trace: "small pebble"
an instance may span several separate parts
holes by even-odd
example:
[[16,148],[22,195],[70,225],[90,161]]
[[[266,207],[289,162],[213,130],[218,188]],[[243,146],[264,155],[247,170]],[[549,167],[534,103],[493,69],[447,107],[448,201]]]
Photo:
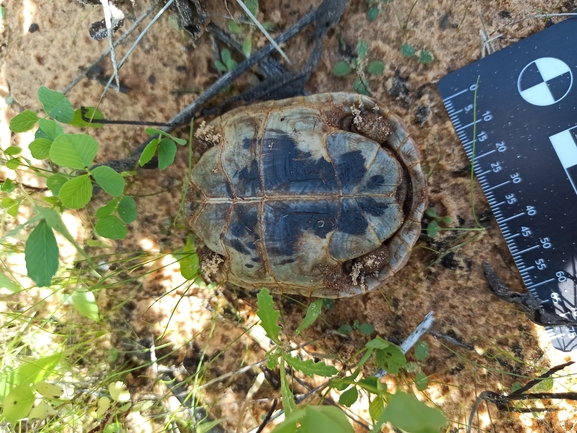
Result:
[[33,33],[39,30],[39,25],[36,23],[34,23],[30,25],[29,30],[28,28],[29,33]]

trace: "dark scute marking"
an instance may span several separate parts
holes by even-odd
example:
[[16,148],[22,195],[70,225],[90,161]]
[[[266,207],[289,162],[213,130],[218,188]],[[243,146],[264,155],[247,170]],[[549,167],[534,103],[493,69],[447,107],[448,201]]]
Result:
[[261,262],[261,259],[257,257],[254,257],[250,259],[254,262],[257,263]]
[[236,173],[236,184],[240,193],[249,196],[257,195],[260,190],[260,180],[258,164],[256,160],[253,160],[250,167],[246,167]]
[[248,235],[258,241],[258,235],[256,227],[258,223],[258,210],[256,206],[249,204],[234,205],[233,216],[230,223],[229,229],[231,236],[238,238]]
[[337,230],[346,233],[354,235],[362,235],[367,231],[368,224],[356,203],[350,199],[343,199],[341,212],[337,226]]
[[365,165],[365,159],[360,150],[350,151],[339,156],[335,162],[336,163],[338,175],[341,181],[342,188],[344,191],[353,189],[360,183],[366,173]]
[[283,260],[279,262],[278,261],[278,265],[284,265],[293,263],[296,261],[293,259],[285,259]]
[[269,256],[291,256],[296,252],[296,248],[304,232],[311,232],[322,240],[335,228],[335,220],[339,204],[325,200],[312,202],[296,201],[291,203],[281,202],[271,202],[265,206],[264,216],[265,224],[264,236]]
[[322,158],[316,159],[311,158],[311,154],[298,149],[296,142],[285,132],[281,130],[268,130],[263,141],[263,172],[265,189],[269,192],[286,192],[311,194],[321,192],[336,193],[336,178],[335,171],[331,163]]
[[245,267],[250,268],[254,268],[254,265],[250,264],[245,264]]
[[378,202],[371,197],[358,197],[356,200],[359,206],[362,211],[373,216],[380,216],[384,214],[386,210],[389,207],[386,203]]
[[365,188],[369,190],[375,189],[379,189],[384,183],[384,176],[380,175],[375,175],[371,176],[366,184]]
[[237,239],[229,239],[227,243],[233,248],[237,251],[244,255],[246,255],[250,254],[249,250]]
[[232,188],[229,182],[227,180],[226,182],[226,191],[229,198],[232,198],[234,196]]
[[254,138],[243,138],[242,141],[242,145],[243,149],[247,150],[251,148],[251,147],[256,141],[256,139]]

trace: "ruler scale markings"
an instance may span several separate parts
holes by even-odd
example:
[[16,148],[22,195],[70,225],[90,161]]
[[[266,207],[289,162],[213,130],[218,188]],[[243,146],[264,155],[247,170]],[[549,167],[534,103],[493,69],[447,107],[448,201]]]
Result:
[[544,284],[546,284],[550,282],[556,281],[555,277],[550,279],[546,280],[539,283],[534,284],[527,288],[531,289],[530,290],[535,288],[536,287],[540,286]]
[[520,212],[522,213],[517,214],[503,220],[503,222],[506,222],[513,219],[517,218],[526,214],[525,212]]
[[488,188],[488,191],[491,191],[497,188],[507,184],[511,183],[511,181],[506,181],[504,182],[499,184],[492,187]]
[[475,158],[476,160],[482,158],[495,152],[497,152],[497,150],[492,150],[490,151],[480,155],[476,155]]
[[514,255],[519,255],[525,253],[525,252],[533,250],[537,248],[540,248],[540,245],[535,245],[533,246],[528,248],[524,250],[518,252]]
[[475,125],[475,124],[480,122],[484,120],[481,118],[482,119],[478,119],[466,125],[464,125],[457,129],[457,131],[461,131],[465,128]]

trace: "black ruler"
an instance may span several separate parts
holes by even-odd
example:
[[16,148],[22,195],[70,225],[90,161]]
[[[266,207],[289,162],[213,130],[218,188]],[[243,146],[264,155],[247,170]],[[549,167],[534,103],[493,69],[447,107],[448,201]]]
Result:
[[[577,321],[577,19],[568,19],[446,76],[440,80],[438,88],[456,131],[474,167],[475,173],[481,185],[526,286],[550,313]],[[567,352],[577,349],[577,327],[548,327],[547,332],[555,348]]]

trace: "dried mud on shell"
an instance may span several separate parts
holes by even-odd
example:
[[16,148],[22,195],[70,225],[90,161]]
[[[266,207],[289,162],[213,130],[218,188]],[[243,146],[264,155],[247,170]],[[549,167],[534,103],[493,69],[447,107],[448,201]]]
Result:
[[[428,335],[424,338],[432,349],[422,368],[432,383],[426,393],[447,415],[453,428],[462,427],[477,396],[482,390],[508,391],[514,381],[522,382],[575,355],[562,354],[551,349],[543,330],[533,325],[520,311],[491,295],[480,265],[485,260],[510,287],[524,291],[521,279],[478,183],[474,183],[476,211],[486,229],[470,242],[455,248],[478,232],[442,231],[433,240],[422,235],[409,262],[386,286],[365,295],[335,301],[335,306],[294,342],[316,341],[309,352],[343,360],[357,352],[369,338],[356,331],[345,338],[329,332],[354,321],[373,324],[376,334],[399,345],[430,310],[437,317],[432,330],[464,343],[462,347]],[[339,24],[326,35],[320,62],[305,88],[310,94],[353,89],[354,74],[339,79],[331,73],[335,63],[346,58],[360,39],[369,42],[369,59],[385,62],[385,74],[368,78],[373,97],[403,119],[420,149],[429,181],[429,205],[440,215],[449,216],[461,227],[475,226],[470,203],[469,163],[436,90],[437,81],[449,72],[481,58],[482,47],[479,31],[503,35],[493,43],[498,50],[545,28],[542,19],[517,20],[551,7],[550,1],[505,0],[472,2],[419,1],[407,21],[407,33],[404,37],[397,20],[407,18],[413,2],[405,0],[383,3],[377,20],[366,21],[367,2],[351,0]],[[123,304],[109,324],[118,347],[149,347],[155,338],[155,344],[170,343],[156,355],[184,379],[195,372],[203,352],[210,365],[203,379],[207,381],[264,359],[267,342],[243,331],[256,321],[256,293],[221,288],[215,290],[188,288],[168,255],[145,267],[139,273],[162,267],[136,282],[103,292],[98,300],[101,310]],[[4,31],[0,36],[0,96],[12,95],[17,103],[0,108],[0,138],[2,146],[23,144],[7,130],[8,121],[22,109],[39,109],[36,92],[39,85],[61,90],[109,46],[106,40],[94,42],[87,36],[90,23],[101,19],[101,10],[65,0],[46,1],[12,1],[5,5]],[[127,94],[109,91],[99,108],[107,118],[167,121],[218,78],[209,34],[202,34],[198,46],[175,27],[168,12],[152,28],[120,72],[121,83],[131,88]],[[127,239],[115,242],[114,253],[171,251],[184,245],[187,232],[173,227],[187,170],[186,149],[180,149],[176,163],[165,171],[140,169],[128,189],[135,197],[140,218],[130,226]],[[203,389],[202,397],[213,417],[223,418],[226,431],[253,429],[280,392],[273,372],[268,381],[245,403],[246,396],[260,370],[256,367]],[[576,431],[573,403],[553,401],[565,414],[549,413],[541,420],[525,415],[497,412],[494,407],[482,406],[475,425],[501,432],[525,432]],[[91,132],[101,145],[97,163],[125,157],[146,138],[142,127],[109,126]],[[320,2],[261,0],[260,21],[272,21],[283,31]],[[285,333],[291,337],[303,317],[309,300],[278,298]],[[103,88],[97,81],[84,79],[68,94],[74,106],[97,104]],[[153,383],[142,378],[153,373],[145,369],[132,373],[128,380],[134,399],[151,392]],[[304,65],[308,30],[300,38],[284,47],[295,68]],[[398,49],[405,41],[434,54],[434,61],[427,65],[403,56]],[[225,29],[228,11],[222,2],[206,2],[210,17]],[[121,5],[127,17],[123,31],[147,8],[150,2],[137,0],[134,10],[128,1]],[[246,88],[251,81],[250,75],[233,84],[233,91]],[[575,6],[572,1],[563,1],[557,12],[570,12]],[[357,405],[353,409],[368,422],[367,406]],[[453,252],[438,261],[430,249]],[[254,45],[260,47],[267,42],[255,32]],[[89,210],[91,214],[106,198],[98,197]],[[236,4],[228,3],[229,12],[240,18]],[[188,139],[188,128],[179,128],[175,134]],[[1,179],[13,174],[1,167]],[[127,49],[121,46],[116,53],[119,59]],[[136,357],[130,361],[137,365],[144,360]],[[111,74],[109,61],[102,64]],[[186,88],[194,93],[174,92]],[[312,388],[318,383],[306,378]]]

